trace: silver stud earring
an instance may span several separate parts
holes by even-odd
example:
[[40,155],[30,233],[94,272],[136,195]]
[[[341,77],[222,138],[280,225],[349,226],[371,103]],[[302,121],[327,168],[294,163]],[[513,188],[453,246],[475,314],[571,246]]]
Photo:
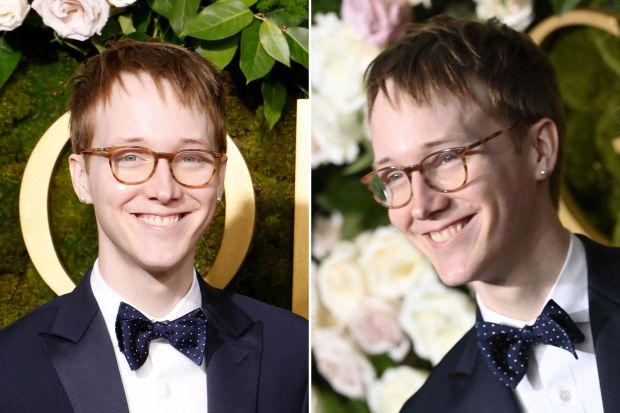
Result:
[[220,194],[217,198],[217,203],[221,203],[222,201],[222,197]]
[[85,202],[85,198],[83,197],[79,197],[80,202],[84,203]]
[[547,173],[547,171],[543,169],[544,170],[540,170],[539,173],[541,176],[545,176]]

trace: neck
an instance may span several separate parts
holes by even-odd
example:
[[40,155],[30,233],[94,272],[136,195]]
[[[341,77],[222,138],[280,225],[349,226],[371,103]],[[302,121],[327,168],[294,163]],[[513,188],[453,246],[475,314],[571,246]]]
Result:
[[100,250],[99,267],[102,277],[111,288],[124,299],[130,302],[141,310],[155,317],[162,317],[171,311],[187,293],[191,287],[194,275],[193,256],[171,269],[159,270],[143,268],[137,263],[129,261],[120,257],[115,257],[111,254],[103,254]]
[[531,234],[529,241],[513,252],[509,263],[506,263],[502,277],[491,281],[476,281],[471,284],[482,302],[491,310],[511,318],[524,321],[535,319],[539,314],[551,289],[558,277],[566,258],[570,241],[570,235],[561,225],[553,210],[553,216],[543,217],[546,222],[552,224],[542,225],[533,225],[541,229]]

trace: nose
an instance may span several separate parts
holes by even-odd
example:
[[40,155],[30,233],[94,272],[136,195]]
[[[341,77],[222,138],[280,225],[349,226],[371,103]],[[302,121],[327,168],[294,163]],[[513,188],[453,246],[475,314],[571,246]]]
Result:
[[160,159],[153,174],[149,180],[145,182],[145,186],[144,189],[147,196],[151,199],[157,199],[161,204],[166,204],[173,200],[181,197],[182,193],[182,189],[179,183],[174,178],[171,173],[168,160],[164,159]]
[[417,220],[424,220],[431,219],[437,213],[447,208],[451,199],[445,194],[432,189],[425,181],[421,174],[417,173],[413,173],[410,177],[411,183],[412,198],[409,205],[413,218]]

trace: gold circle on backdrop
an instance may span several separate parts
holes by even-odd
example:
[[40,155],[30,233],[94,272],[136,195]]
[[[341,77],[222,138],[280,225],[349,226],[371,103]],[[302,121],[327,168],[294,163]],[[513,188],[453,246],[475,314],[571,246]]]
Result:
[[[620,37],[620,23],[617,16],[611,15],[605,13],[588,10],[573,10],[561,16],[552,16],[544,20],[535,26],[529,33],[530,36],[540,47],[547,36],[553,32],[560,29],[571,26],[584,26],[591,27],[605,31],[617,37]],[[570,193],[566,185],[563,185],[561,192],[559,211],[560,218],[565,227],[573,231],[586,234],[590,237],[599,242],[606,244],[611,244],[608,238],[592,225]]]
[[[20,189],[19,208],[21,230],[26,247],[35,268],[49,287],[58,295],[70,292],[75,286],[62,264],[54,247],[49,220],[48,195],[55,164],[69,138],[69,113],[65,113],[50,126],[32,151],[24,172]],[[222,288],[228,284],[242,263],[248,250],[253,232],[255,220],[255,197],[251,177],[246,164],[239,150],[231,139],[227,136],[228,150],[228,159],[225,180],[226,207],[224,232],[218,253],[210,271],[205,278],[211,285]]]

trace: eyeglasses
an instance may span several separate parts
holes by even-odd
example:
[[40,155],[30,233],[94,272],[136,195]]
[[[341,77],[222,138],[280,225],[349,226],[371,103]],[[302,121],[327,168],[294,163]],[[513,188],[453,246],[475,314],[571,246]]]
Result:
[[466,156],[470,154],[471,150],[507,132],[516,125],[512,125],[497,131],[482,139],[467,146],[444,149],[430,154],[423,158],[419,163],[405,167],[389,166],[374,171],[361,178],[361,182],[366,185],[376,201],[381,205],[387,208],[399,208],[409,203],[412,197],[411,176],[414,171],[419,171],[427,185],[433,190],[444,193],[456,192],[466,185],[468,177],[468,170],[466,160]]
[[106,156],[109,160],[109,165],[116,180],[124,184],[135,185],[143,183],[152,177],[155,172],[159,159],[164,159],[168,160],[171,175],[180,185],[190,188],[201,188],[207,186],[211,180],[218,172],[222,163],[227,159],[225,154],[207,150],[195,149],[184,149],[170,153],[162,152],[156,152],[144,147],[134,146],[114,146],[116,147],[92,148],[82,150],[81,153],[87,155]]

